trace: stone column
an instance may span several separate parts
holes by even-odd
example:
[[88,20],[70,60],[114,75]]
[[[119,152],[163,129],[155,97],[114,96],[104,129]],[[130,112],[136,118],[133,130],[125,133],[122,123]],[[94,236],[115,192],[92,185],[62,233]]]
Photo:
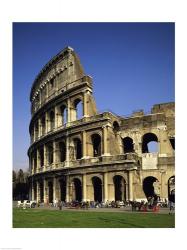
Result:
[[82,143],[83,153],[83,157],[81,158],[87,158],[87,144],[86,135],[86,131],[82,131]]
[[40,158],[39,149],[37,149],[36,153],[37,151],[37,172],[39,172],[40,166]]
[[61,198],[60,195],[60,184],[59,179],[56,179],[56,198],[58,202]]
[[103,128],[103,156],[108,156],[111,154],[109,153],[108,152],[108,125],[105,125],[101,128]]
[[38,184],[40,184],[38,180],[36,183],[37,186],[35,187],[37,188],[36,195],[37,196],[36,199],[37,203],[40,202],[40,185]]
[[60,121],[60,119],[59,112],[60,114],[59,110],[59,106],[55,106],[55,128],[57,128],[61,126]]
[[34,200],[34,184],[32,179],[31,186],[32,184],[31,191],[31,200]]
[[70,149],[69,151],[70,147],[70,141],[68,133],[66,136],[66,163],[65,164],[67,168],[69,165],[70,157],[69,153],[70,155]]
[[55,169],[55,165],[57,162],[57,157],[56,153],[57,153],[56,147],[56,143],[57,142],[53,141],[53,164]]
[[[66,119],[67,123],[69,123],[71,122],[71,106],[70,99],[67,99],[67,111],[66,115],[67,113],[67,118]],[[67,124],[67,125],[68,125],[69,124]]]
[[41,119],[39,117],[38,122],[38,137],[40,138],[42,135],[42,130],[41,123]]
[[104,173],[104,179],[103,177],[104,181],[104,201],[105,203],[108,199],[108,173],[106,173],[108,172]]
[[41,102],[42,104],[41,99],[42,101],[42,96],[41,89],[39,91],[39,107],[41,107]]
[[86,178],[86,174],[83,174],[82,179],[82,186],[83,198],[82,196],[83,201],[86,201],[87,199],[87,191]]
[[129,173],[129,200],[131,200],[132,202],[133,198],[133,172],[131,171],[127,172]]
[[48,164],[47,157],[47,148],[45,143],[43,147],[44,151],[44,171],[46,170],[47,162]]
[[53,201],[56,200],[57,200],[56,193],[56,189],[57,181],[55,177],[53,177]]
[[45,205],[48,201],[48,191],[47,182],[45,178],[43,181],[43,187],[44,191],[43,189],[44,199],[44,203]]
[[86,90],[83,94],[83,117],[88,117],[88,113],[87,100],[87,96],[89,92],[87,91]]
[[69,202],[70,200],[69,194],[70,184],[69,176],[66,176],[66,202]]
[[49,129],[48,128],[49,124],[48,113],[47,111],[45,114],[45,134],[47,134]]
[[50,81],[47,81],[45,87],[46,85],[46,98],[48,98],[49,94],[49,87],[48,82]]

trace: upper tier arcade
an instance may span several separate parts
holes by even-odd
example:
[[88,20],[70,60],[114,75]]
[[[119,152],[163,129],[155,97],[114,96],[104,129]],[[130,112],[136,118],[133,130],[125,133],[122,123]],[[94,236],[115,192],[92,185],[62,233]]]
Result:
[[43,68],[37,76],[34,82],[31,91],[30,98],[31,104],[32,102],[31,109],[32,116],[44,106],[51,100],[57,98],[58,96],[63,98],[71,92],[77,91],[77,89],[81,89],[82,92],[87,90],[92,94],[92,81],[91,77],[85,75],[83,68],[78,57],[72,48],[68,47],[64,49],[50,60]]

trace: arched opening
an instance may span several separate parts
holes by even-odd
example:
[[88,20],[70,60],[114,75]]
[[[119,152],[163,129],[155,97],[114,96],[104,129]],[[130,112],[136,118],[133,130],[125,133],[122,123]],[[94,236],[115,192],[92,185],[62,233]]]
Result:
[[120,130],[120,127],[118,122],[116,121],[114,121],[113,126],[113,130],[115,134]]
[[39,151],[40,161],[40,167],[43,167],[44,165],[44,151],[43,146],[42,149],[41,147]]
[[66,146],[65,142],[61,141],[63,142],[59,142],[59,146],[60,156],[60,162],[64,162],[66,159]]
[[53,163],[53,146],[54,145],[50,144],[47,146],[48,156],[48,163],[51,164]]
[[98,177],[93,177],[92,180],[94,192],[94,201],[99,202],[103,201],[102,200],[102,182],[100,178]]
[[43,182],[41,182],[39,183],[40,197],[40,202],[43,203],[44,201],[44,187]]
[[80,139],[79,138],[75,138],[77,139],[74,139],[74,145],[75,155],[75,159],[81,159],[82,157],[82,144]]
[[173,176],[169,178],[168,183],[168,200],[174,202],[175,202],[175,176]]
[[126,183],[125,179],[121,176],[119,175],[115,175],[113,179],[115,191],[115,201],[120,201],[124,200],[122,201],[126,200]]
[[55,127],[55,115],[53,111],[51,111],[50,114],[49,118],[50,122],[50,130],[53,130]]
[[45,121],[45,116],[43,116],[41,120],[42,134],[43,136],[45,133],[45,126],[46,128]]
[[93,134],[91,138],[92,139],[93,151],[93,157],[96,157],[101,156],[101,136],[97,134]]
[[151,197],[155,197],[160,196],[159,189],[159,183],[158,179],[152,176],[148,176],[150,177],[146,177],[143,182],[143,190],[147,199]]
[[60,189],[61,197],[61,201],[64,201],[65,203],[66,199],[66,181],[62,179],[61,181],[60,179]]
[[124,138],[123,139],[123,145],[124,153],[127,153],[134,152],[134,148],[133,141],[130,137],[126,137]]
[[61,125],[63,125],[67,123],[67,109],[65,105],[62,105],[60,108],[60,113],[61,121]]
[[52,203],[53,201],[53,184],[51,180],[49,183],[48,181],[48,191],[49,203]]
[[74,178],[73,182],[74,186],[74,194],[75,200],[80,202],[81,200],[82,202],[82,187],[81,182],[78,178]]
[[143,136],[142,147],[142,153],[153,153],[158,152],[158,139],[156,135],[152,133],[148,133]]
[[36,202],[37,198],[37,186],[36,182],[34,183],[33,184],[34,193],[33,197]]
[[78,120],[82,118],[83,116],[83,108],[82,101],[80,99],[76,99],[74,102],[75,114],[75,120]]

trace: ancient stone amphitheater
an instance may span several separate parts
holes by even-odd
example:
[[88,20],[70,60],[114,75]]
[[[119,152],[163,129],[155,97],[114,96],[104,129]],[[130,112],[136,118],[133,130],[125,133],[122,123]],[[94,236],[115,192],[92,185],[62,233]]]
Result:
[[40,72],[33,83],[30,96],[32,116],[29,129],[31,138],[31,144],[28,151],[30,170],[30,199],[45,203],[51,203],[55,200],[70,201],[74,200],[81,201],[93,201],[142,200],[155,196],[165,199],[175,190],[175,166],[174,146],[175,142],[174,117],[174,103],[155,104],[148,115],[142,110],[138,111],[127,117],[119,116],[111,112],[98,112],[92,93],[93,87],[92,78],[85,74],[78,57],[72,48],[67,47],[49,61]]

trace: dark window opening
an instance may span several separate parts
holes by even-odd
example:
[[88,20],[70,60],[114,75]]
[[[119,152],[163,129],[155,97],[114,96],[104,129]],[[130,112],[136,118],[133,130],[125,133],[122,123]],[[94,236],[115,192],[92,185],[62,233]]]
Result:
[[117,133],[120,129],[120,127],[117,121],[116,120],[113,124],[113,129],[114,133]]
[[42,117],[41,123],[42,129],[42,135],[46,134],[45,133],[45,117]]
[[64,162],[66,159],[66,144],[64,142],[60,142],[59,144],[60,154],[60,162]]
[[133,140],[129,137],[125,137],[123,140],[123,143],[124,153],[127,153],[134,152]]
[[44,165],[44,150],[42,147],[39,152],[40,158],[40,167],[43,167]]
[[51,79],[50,82],[50,88],[51,90],[54,86],[54,79]]
[[81,159],[82,157],[82,144],[80,140],[81,139],[76,138],[75,140],[74,138],[74,142],[75,156],[76,159]]
[[55,126],[55,116],[53,111],[51,111],[50,114],[50,130],[53,130]]
[[100,135],[96,134],[93,134],[91,138],[92,138],[93,152],[93,156],[96,157],[101,156],[101,139]]
[[53,163],[53,147],[54,146],[50,145],[48,147],[48,163],[51,164]]

